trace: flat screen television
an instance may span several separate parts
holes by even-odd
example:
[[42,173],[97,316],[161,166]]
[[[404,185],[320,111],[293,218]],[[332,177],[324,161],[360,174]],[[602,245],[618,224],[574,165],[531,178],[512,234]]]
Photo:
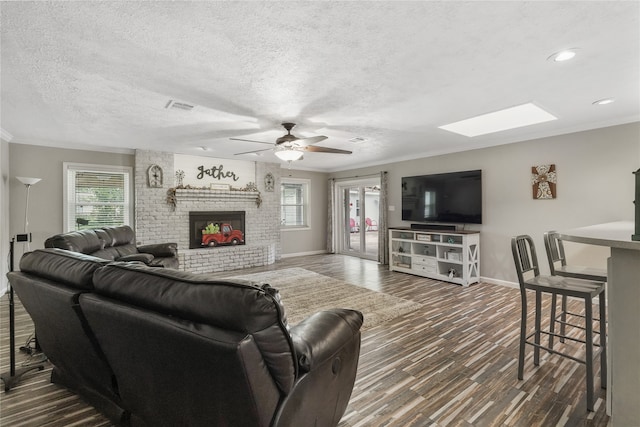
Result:
[[433,223],[482,224],[482,179],[481,170],[466,171],[416,176],[402,178],[402,220],[420,222]]

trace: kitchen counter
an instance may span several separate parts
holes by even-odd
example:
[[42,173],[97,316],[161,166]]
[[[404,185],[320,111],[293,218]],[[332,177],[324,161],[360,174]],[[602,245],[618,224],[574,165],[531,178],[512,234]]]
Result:
[[560,239],[573,242],[607,247],[611,248],[611,255],[608,261],[607,309],[608,315],[608,361],[607,412],[611,417],[611,425],[623,427],[632,426],[640,426],[640,241],[633,241],[630,237],[634,234],[635,226],[632,221],[621,221],[559,231],[556,234]]

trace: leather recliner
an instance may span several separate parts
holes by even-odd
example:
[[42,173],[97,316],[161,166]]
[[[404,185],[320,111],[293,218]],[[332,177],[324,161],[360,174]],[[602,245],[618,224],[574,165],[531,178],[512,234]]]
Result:
[[[9,273],[10,282],[34,321],[41,346],[58,370],[62,370],[77,383],[73,390],[92,390],[82,396],[95,405],[90,398],[97,393],[109,397],[98,409],[122,408],[123,413],[110,417],[115,423],[136,426],[270,426],[275,427],[336,426],[345,411],[354,385],[360,349],[360,330],[363,320],[362,313],[353,310],[335,309],[315,313],[296,325],[288,325],[278,291],[266,284],[240,280],[212,280],[204,276],[170,269],[152,268],[140,263],[111,262],[106,265],[99,259],[57,249],[44,249],[25,254],[20,265],[22,271]],[[83,283],[78,290],[60,303],[49,304],[52,295],[70,283]],[[105,370],[100,378],[92,380],[92,366]],[[80,324],[71,330],[67,324]]]
[[93,273],[110,261],[104,259],[56,248],[25,253],[20,262],[20,271],[11,272],[7,274],[10,283],[34,323],[39,346],[54,366],[51,375],[51,382],[61,385],[75,392],[103,413],[115,424],[125,424],[128,417],[120,399],[114,374],[90,331],[78,304],[80,294],[93,291]]
[[159,266],[178,269],[177,243],[165,243],[136,246],[135,233],[129,226],[123,225],[73,231],[52,236],[45,241],[45,248],[58,248],[90,255],[112,261],[139,261],[151,266]]

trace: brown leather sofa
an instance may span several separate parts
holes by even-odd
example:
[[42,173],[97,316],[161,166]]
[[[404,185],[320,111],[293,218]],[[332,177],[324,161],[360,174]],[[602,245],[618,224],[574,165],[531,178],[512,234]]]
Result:
[[120,425],[163,426],[336,426],[345,411],[354,385],[360,348],[361,312],[345,309],[335,309],[316,313],[296,325],[289,325],[277,290],[266,284],[237,280],[211,280],[204,276],[168,269],[151,268],[139,262],[114,262],[106,264],[101,259],[57,249],[43,249],[25,254],[20,263],[21,271],[8,273],[10,283],[34,321],[40,345],[55,366],[51,379],[74,390]]
[[58,248],[90,255],[112,261],[139,261],[151,266],[159,266],[178,269],[177,243],[165,243],[136,246],[135,234],[131,227],[124,225],[74,231],[55,235],[45,240],[45,248]]

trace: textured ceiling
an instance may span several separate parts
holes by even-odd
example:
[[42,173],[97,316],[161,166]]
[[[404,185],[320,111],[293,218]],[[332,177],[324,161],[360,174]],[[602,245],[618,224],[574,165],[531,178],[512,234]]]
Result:
[[[145,149],[259,161],[278,161],[271,151],[238,157],[233,154],[270,147],[261,144],[228,140],[237,137],[270,142],[285,133],[279,123],[291,120],[299,125],[291,132],[299,136],[327,135],[328,139],[316,145],[354,151],[352,155],[309,153],[294,168],[331,171],[514,142],[640,120],[640,2],[506,2],[1,2],[1,129],[15,143],[110,150]],[[532,101],[558,117],[557,121],[471,138],[437,129],[440,125]],[[564,64],[546,60],[552,53],[571,47],[579,48],[577,58]],[[196,105],[191,111],[164,108],[169,100]],[[616,103],[594,107],[593,100],[614,96]],[[367,138],[363,143],[349,142],[354,137]]]

